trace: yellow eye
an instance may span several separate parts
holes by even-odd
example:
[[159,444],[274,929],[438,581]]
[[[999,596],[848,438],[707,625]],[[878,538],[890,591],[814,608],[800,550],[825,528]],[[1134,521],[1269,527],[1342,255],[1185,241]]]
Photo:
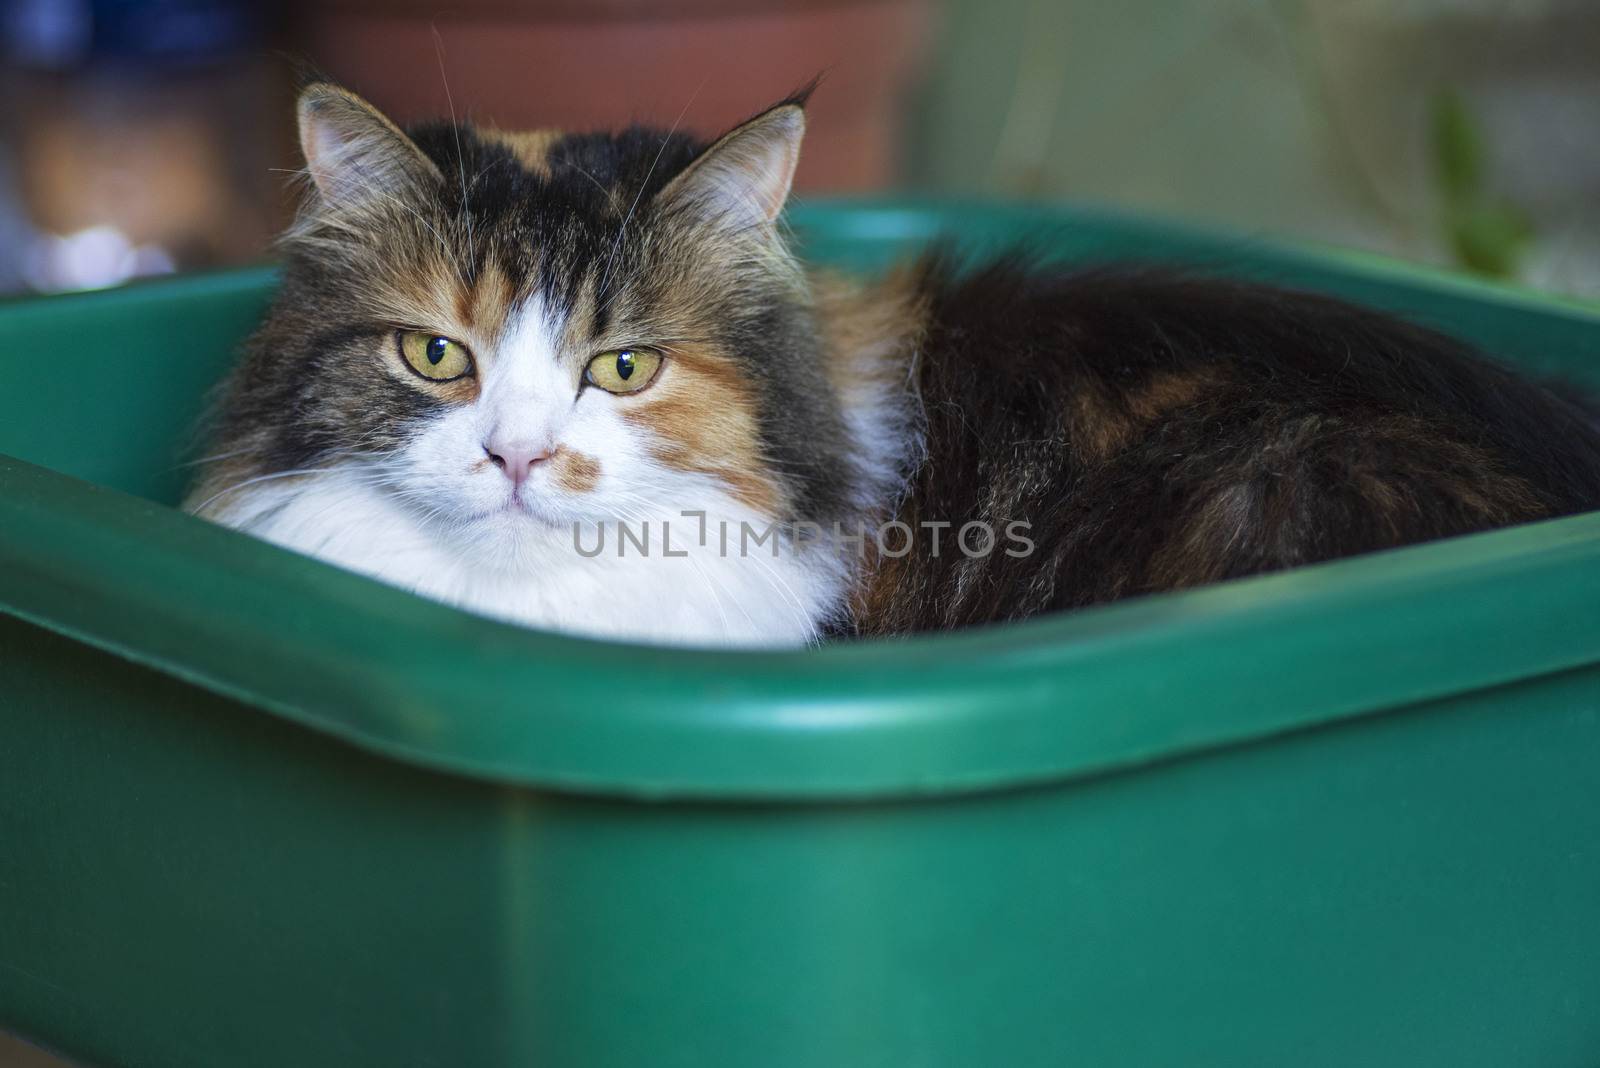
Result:
[[649,349],[621,349],[602,353],[594,357],[586,368],[585,377],[588,382],[614,394],[632,393],[642,389],[651,382],[658,372],[662,363],[662,355]]
[[442,382],[462,377],[472,371],[472,356],[465,346],[448,338],[421,331],[401,331],[399,335],[400,353],[411,369],[424,378]]

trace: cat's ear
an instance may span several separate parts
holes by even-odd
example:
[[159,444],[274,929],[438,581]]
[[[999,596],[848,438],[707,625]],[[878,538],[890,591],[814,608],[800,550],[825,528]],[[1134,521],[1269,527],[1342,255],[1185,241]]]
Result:
[[308,171],[322,199],[331,206],[350,208],[389,198],[406,198],[422,194],[442,182],[441,172],[395,124],[359,96],[324,82],[308,86],[300,95],[298,103],[299,136]]
[[802,104],[788,101],[758,115],[718,139],[660,192],[658,202],[691,211],[708,221],[742,231],[772,223],[781,212],[790,190],[806,125]]

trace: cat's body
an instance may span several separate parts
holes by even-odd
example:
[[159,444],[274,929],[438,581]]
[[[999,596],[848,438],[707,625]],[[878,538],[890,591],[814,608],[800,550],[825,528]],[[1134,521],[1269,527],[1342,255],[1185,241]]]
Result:
[[1248,575],[1600,507],[1600,418],[1581,402],[1496,367],[1445,336],[1335,300],[1239,282],[1138,269],[1051,273],[1002,262],[957,281],[936,270],[917,384],[926,409],[926,455],[899,510],[913,524],[924,516],[990,523],[1025,514],[1038,549],[1025,559],[997,552],[979,560],[919,553],[882,563],[863,589],[862,632],[889,634],[1016,618]]
[[284,288],[220,403],[216,455],[190,499],[190,509],[296,549],[495,617],[583,633],[690,643],[791,645],[829,633],[889,634],[999,621],[1600,506],[1600,431],[1579,406],[1478,360],[1441,336],[1322,298],[1144,271],[1066,272],[1004,264],[961,279],[933,260],[867,285],[805,275],[776,230],[804,126],[797,102],[774,107],[706,149],[685,137],[635,130],[619,135],[510,134],[437,124],[405,136],[353,96],[315,86],[302,99],[302,139],[317,189],[287,240]]

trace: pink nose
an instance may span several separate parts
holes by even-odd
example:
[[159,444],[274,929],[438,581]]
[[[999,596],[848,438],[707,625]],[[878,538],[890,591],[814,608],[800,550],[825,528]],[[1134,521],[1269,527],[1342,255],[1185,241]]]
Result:
[[506,442],[492,440],[483,446],[490,461],[518,486],[527,478],[536,465],[549,459],[550,450],[534,446],[525,442]]

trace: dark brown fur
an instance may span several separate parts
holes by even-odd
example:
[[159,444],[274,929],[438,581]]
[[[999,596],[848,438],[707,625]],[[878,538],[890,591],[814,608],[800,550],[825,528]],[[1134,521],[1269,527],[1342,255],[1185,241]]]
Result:
[[905,558],[879,560],[859,592],[857,626],[862,634],[895,634],[1014,619],[1279,569],[1600,507],[1600,436],[1593,413],[1571,399],[1503,370],[1439,334],[1331,299],[1248,284],[1145,270],[1065,271],[1006,261],[962,280],[935,259],[922,277],[928,316],[916,380],[926,414],[926,453],[897,516],[906,522],[1028,522],[1033,554],[968,557],[946,541],[937,557],[927,537]]

